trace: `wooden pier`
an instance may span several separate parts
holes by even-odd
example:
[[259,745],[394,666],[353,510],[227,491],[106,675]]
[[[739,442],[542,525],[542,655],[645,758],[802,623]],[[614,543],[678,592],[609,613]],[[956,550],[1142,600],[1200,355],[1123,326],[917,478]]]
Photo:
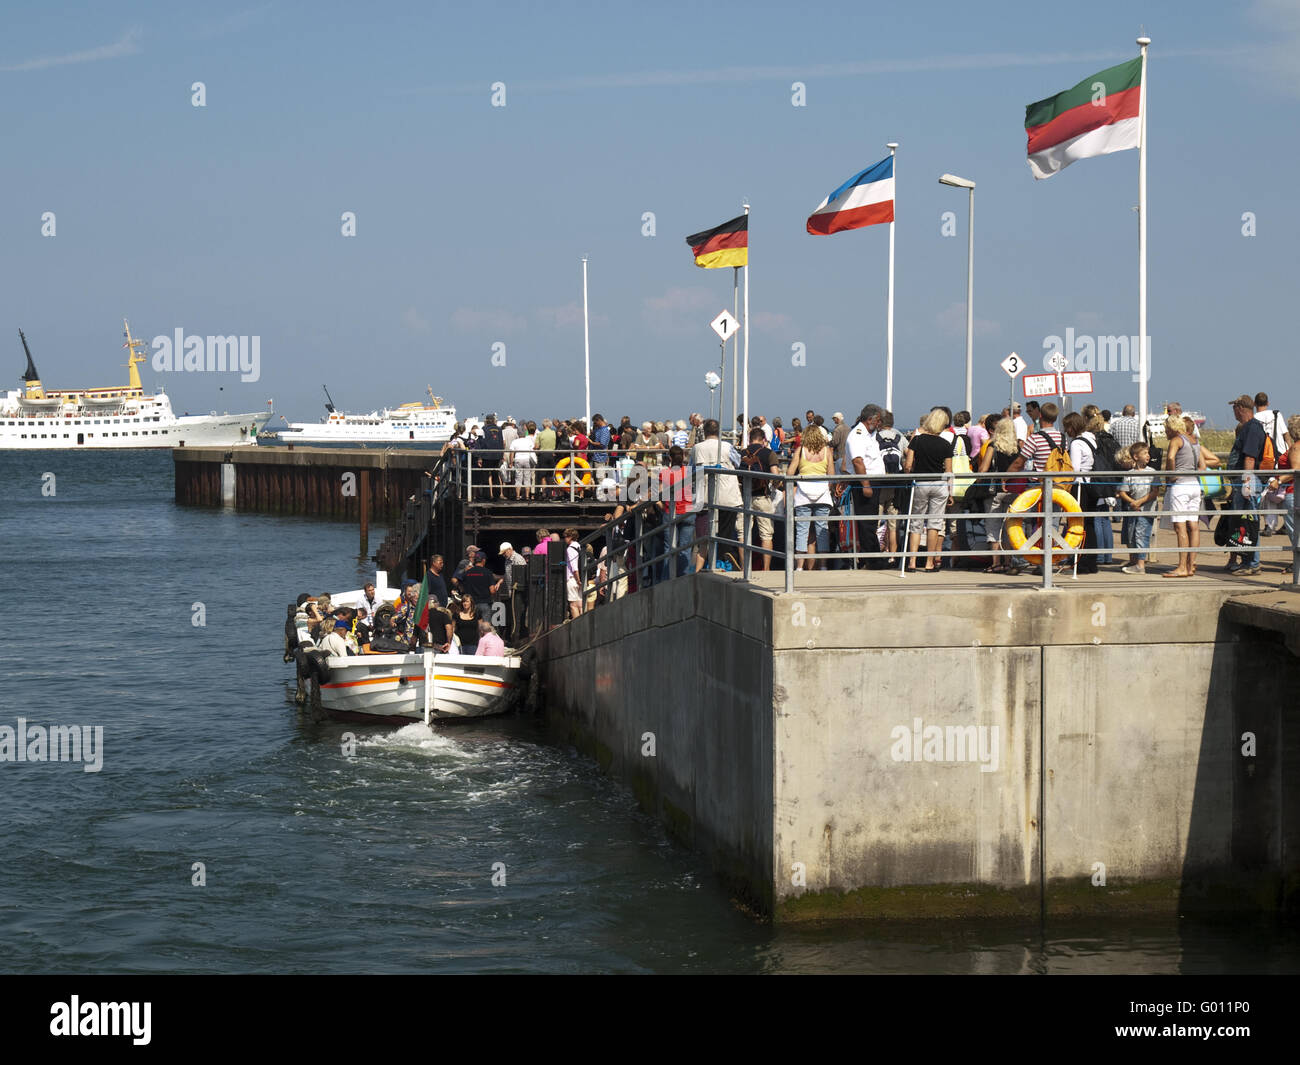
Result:
[[358,522],[362,555],[368,553],[368,531],[371,520],[387,526],[387,536],[373,558],[393,578],[419,574],[428,555],[441,552],[453,566],[471,541],[484,549],[494,565],[499,542],[508,540],[520,549],[535,543],[534,531],[541,526],[557,533],[570,526],[587,533],[601,525],[615,504],[575,490],[569,497],[524,500],[483,498],[485,489],[469,482],[468,470],[429,451],[256,446],[237,448],[175,448],[175,502],[193,506],[232,506],[236,509]]

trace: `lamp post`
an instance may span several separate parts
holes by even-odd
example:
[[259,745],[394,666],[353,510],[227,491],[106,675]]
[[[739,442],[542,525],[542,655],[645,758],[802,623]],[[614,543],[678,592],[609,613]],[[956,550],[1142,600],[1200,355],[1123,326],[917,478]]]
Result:
[[975,182],[950,174],[944,174],[939,179],[940,183],[955,187],[968,189],[969,195],[967,324],[966,329],[966,373],[965,408],[974,418],[973,395],[973,227]]

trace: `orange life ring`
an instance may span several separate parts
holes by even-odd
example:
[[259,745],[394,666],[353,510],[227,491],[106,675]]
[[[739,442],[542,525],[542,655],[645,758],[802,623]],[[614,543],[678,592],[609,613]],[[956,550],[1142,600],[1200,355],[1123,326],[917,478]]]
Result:
[[[1025,517],[1031,511],[1040,513],[1041,488],[1032,488],[1020,494],[1011,504],[1005,524],[1008,539],[1013,550],[1035,558],[1040,557],[1044,552],[1040,542],[1042,535],[1041,524],[1037,531],[1027,537],[1024,529]],[[1080,514],[1080,506],[1073,496],[1061,488],[1053,488],[1052,501],[1054,511],[1067,514],[1066,529],[1063,537],[1056,537],[1056,544],[1073,551],[1081,546],[1085,537],[1085,520]],[[1053,550],[1052,562],[1064,561],[1067,556],[1065,552]]]
[[574,474],[575,483],[588,487],[592,482],[591,469],[590,465],[581,455],[571,458],[565,458],[556,464],[555,481],[558,486],[566,489],[569,485],[569,479],[561,472],[572,466],[573,470],[581,469],[585,472],[580,475]]

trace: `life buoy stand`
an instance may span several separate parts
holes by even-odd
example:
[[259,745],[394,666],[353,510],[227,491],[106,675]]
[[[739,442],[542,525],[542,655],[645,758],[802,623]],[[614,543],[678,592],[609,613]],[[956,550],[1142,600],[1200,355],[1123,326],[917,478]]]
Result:
[[[1025,530],[1026,516],[1031,512],[1041,514],[1041,488],[1033,488],[1021,493],[1011,504],[1005,524],[1007,536],[1012,549],[1033,558],[1040,558],[1044,552],[1041,542],[1043,533],[1040,518],[1038,528],[1027,536]],[[1077,550],[1083,543],[1085,536],[1085,520],[1080,514],[1080,505],[1072,495],[1060,488],[1052,488],[1052,503],[1054,512],[1066,514],[1066,528],[1063,536],[1054,537],[1056,547]],[[1064,561],[1067,556],[1064,551],[1053,550],[1052,562]]]
[[572,467],[572,471],[580,470],[585,471],[580,475],[573,471],[575,483],[588,487],[592,482],[591,468],[587,460],[580,456],[560,460],[557,464],[555,472],[555,483],[562,488],[569,488],[569,480],[564,471]]

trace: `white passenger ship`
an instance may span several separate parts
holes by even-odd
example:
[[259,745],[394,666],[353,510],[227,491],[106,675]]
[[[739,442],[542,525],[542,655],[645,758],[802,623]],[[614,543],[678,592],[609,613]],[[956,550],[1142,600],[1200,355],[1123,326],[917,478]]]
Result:
[[28,362],[21,389],[0,391],[0,449],[147,449],[187,446],[229,447],[255,444],[257,434],[271,417],[270,413],[174,415],[169,398],[160,387],[154,395],[146,395],[136,366],[146,360],[139,350],[146,344],[130,335],[129,325],[124,321],[130,383],[124,386],[68,390],[44,390],[23,332],[19,331]]
[[327,417],[318,423],[289,423],[264,442],[322,447],[434,448],[444,445],[453,435],[456,422],[455,406],[444,406],[442,398],[435,395],[428,387],[429,403],[413,402],[363,415],[345,413],[337,410],[326,389]]

